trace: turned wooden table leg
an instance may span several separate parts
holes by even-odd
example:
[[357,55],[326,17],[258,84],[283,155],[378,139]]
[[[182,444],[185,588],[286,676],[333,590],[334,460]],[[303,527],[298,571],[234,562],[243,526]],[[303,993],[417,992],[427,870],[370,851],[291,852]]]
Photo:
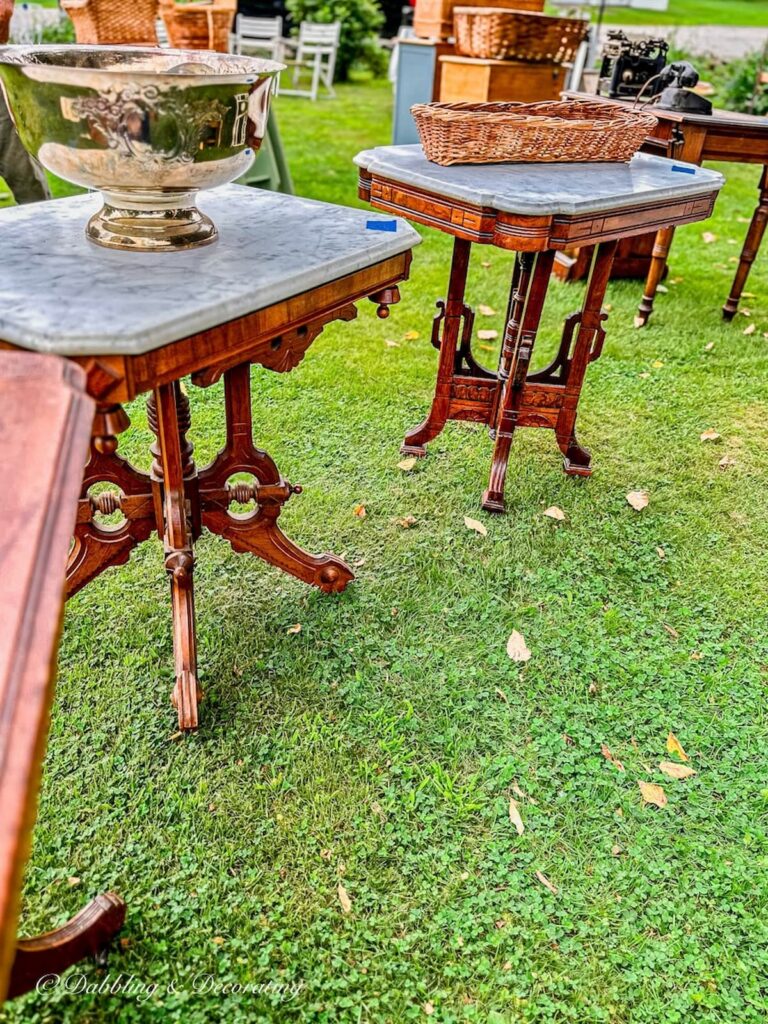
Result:
[[113,893],[108,892],[97,897],[64,925],[47,933],[18,942],[10,976],[7,998],[13,998],[31,990],[47,976],[56,976],[87,956],[102,956],[125,921],[126,906],[123,900]]
[[462,323],[472,314],[464,302],[471,247],[471,242],[455,237],[447,298],[437,303],[439,311],[433,322],[432,342],[440,351],[435,392],[431,409],[426,419],[416,427],[407,432],[401,448],[402,453],[422,457],[426,455],[426,444],[435,438],[442,430],[448,418],[452,382],[456,366],[458,348],[462,335]]
[[759,203],[753,215],[741,254],[739,264],[733,282],[729,296],[722,310],[723,317],[727,320],[732,320],[737,311],[739,302],[753,263],[759,250],[768,222],[768,166],[764,166],[759,185]]
[[572,475],[587,476],[591,474],[590,453],[577,442],[575,425],[579,400],[588,364],[600,355],[605,334],[602,325],[607,316],[602,310],[602,304],[610,276],[618,241],[611,241],[598,244],[594,255],[578,325],[573,351],[568,364],[564,395],[555,428],[557,442],[564,456],[564,471]]
[[156,387],[148,407],[149,424],[157,435],[157,445],[152,448],[155,458],[151,475],[155,484],[156,504],[163,507],[157,511],[162,524],[165,553],[165,566],[170,578],[172,603],[174,660],[176,680],[171,699],[177,709],[179,728],[183,730],[195,729],[198,724],[197,703],[202,697],[197,678],[197,665],[193,575],[194,564],[193,541],[194,537],[193,508],[197,501],[188,501],[185,479],[194,479],[192,448],[185,436],[188,423],[188,400],[181,391],[179,382]]
[[654,245],[649,269],[644,288],[644,293],[634,321],[637,328],[646,325],[652,312],[656,292],[665,272],[668,254],[674,237],[675,228],[663,228],[658,231]]
[[547,250],[534,256],[528,253],[520,254],[519,261],[520,268],[513,300],[510,307],[511,315],[505,330],[499,369],[499,406],[495,421],[495,441],[489,485],[483,496],[482,506],[486,511],[505,512],[504,489],[509,456],[525,383],[551,274],[555,254],[553,250]]

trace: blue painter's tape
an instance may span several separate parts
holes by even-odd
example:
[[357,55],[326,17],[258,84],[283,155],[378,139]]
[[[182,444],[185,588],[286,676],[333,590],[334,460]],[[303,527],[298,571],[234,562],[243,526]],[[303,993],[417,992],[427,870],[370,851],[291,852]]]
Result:
[[696,174],[696,168],[689,166],[673,165],[671,169],[674,172],[684,173],[694,175]]
[[368,220],[365,227],[369,230],[377,231],[396,232],[397,228],[397,222],[394,218],[390,220]]

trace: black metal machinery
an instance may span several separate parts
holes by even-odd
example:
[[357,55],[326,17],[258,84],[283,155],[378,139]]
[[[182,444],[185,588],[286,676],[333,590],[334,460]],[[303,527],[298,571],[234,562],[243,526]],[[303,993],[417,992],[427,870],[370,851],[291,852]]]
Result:
[[598,90],[602,95],[617,99],[636,99],[642,90],[644,96],[650,97],[657,94],[661,87],[655,88],[651,80],[656,78],[665,66],[669,47],[665,39],[630,40],[622,30],[610,30],[603,48]]

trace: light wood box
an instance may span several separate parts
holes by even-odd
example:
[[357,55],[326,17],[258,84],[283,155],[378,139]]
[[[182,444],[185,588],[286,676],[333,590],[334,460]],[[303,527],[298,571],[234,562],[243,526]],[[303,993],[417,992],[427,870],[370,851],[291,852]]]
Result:
[[442,67],[439,98],[441,102],[488,102],[505,101],[534,102],[550,99],[558,99],[565,85],[567,67],[563,65],[479,59],[456,56],[444,56],[439,58]]

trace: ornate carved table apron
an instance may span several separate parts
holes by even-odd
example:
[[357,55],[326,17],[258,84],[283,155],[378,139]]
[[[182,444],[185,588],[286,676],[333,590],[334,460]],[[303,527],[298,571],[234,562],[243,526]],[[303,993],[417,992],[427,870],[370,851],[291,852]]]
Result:
[[[194,543],[204,527],[228,540],[236,552],[250,552],[324,591],[342,591],[354,575],[346,564],[332,554],[312,555],[297,546],[282,532],[277,521],[286,500],[301,489],[285,481],[271,457],[254,446],[251,425],[250,363],[282,372],[292,369],[327,323],[356,317],[355,301],[368,296],[379,304],[379,315],[388,315],[388,304],[398,300],[397,283],[406,278],[417,232],[404,222],[388,222],[389,231],[372,230],[366,212],[232,185],[205,194],[200,202],[221,230],[218,244],[193,251],[162,255],[105,251],[86,241],[83,228],[97,201],[90,195],[4,210],[0,214],[0,345],[66,355],[86,369],[88,391],[97,402],[90,456],[86,466],[67,578],[67,594],[72,595],[108,567],[126,562],[134,548],[157,530],[163,542],[172,595],[175,684],[172,697],[182,730],[197,727],[200,693],[197,677],[193,579]],[[224,376],[226,441],[217,458],[198,470],[188,438],[191,406],[179,380],[190,373],[194,384],[205,388]],[[123,403],[149,391],[148,420],[156,436],[150,473],[141,472],[117,453],[118,435],[130,425]],[[254,505],[247,515],[231,511],[234,503]],[[231,482],[234,474],[251,474],[253,484]],[[122,514],[119,524],[105,525],[103,516]]]
[[[425,445],[439,434],[448,419],[471,420],[489,425],[495,443],[490,482],[481,502],[487,511],[504,512],[504,487],[510,448],[516,426],[543,427],[554,430],[567,474],[590,475],[590,453],[578,443],[575,428],[577,408],[588,363],[600,357],[605,335],[602,304],[618,239],[643,231],[708,218],[723,180],[721,174],[649,155],[637,155],[630,164],[503,164],[442,167],[427,161],[420,146],[392,146],[359,153],[359,195],[381,210],[400,214],[455,236],[447,299],[439,302],[431,341],[440,351],[434,400],[428,417],[407,434],[401,451],[418,456],[426,455]],[[464,297],[472,242],[494,245],[517,253],[498,369],[494,372],[478,364],[471,350],[473,312]],[[559,350],[551,365],[535,373],[528,372],[556,251],[587,242],[595,246],[582,309],[566,318]]]
[[[708,160],[738,163],[760,164],[763,168],[758,187],[758,204],[754,211],[741,253],[729,296],[722,309],[723,318],[730,321],[734,317],[753,262],[759,249],[768,221],[768,118],[759,116],[716,109],[709,115],[693,114],[662,110],[654,106],[649,108],[658,119],[656,128],[643,146],[643,151],[671,157],[698,165]],[[643,296],[637,312],[635,324],[639,327],[646,325],[652,312],[656,292],[667,268],[667,259],[674,236],[674,226],[667,226],[648,238],[628,239],[620,248],[615,262],[614,276],[646,278]],[[586,274],[588,253],[560,276],[576,280]],[[587,94],[568,91],[562,96],[573,99],[595,99]],[[629,101],[604,100],[621,104]]]

